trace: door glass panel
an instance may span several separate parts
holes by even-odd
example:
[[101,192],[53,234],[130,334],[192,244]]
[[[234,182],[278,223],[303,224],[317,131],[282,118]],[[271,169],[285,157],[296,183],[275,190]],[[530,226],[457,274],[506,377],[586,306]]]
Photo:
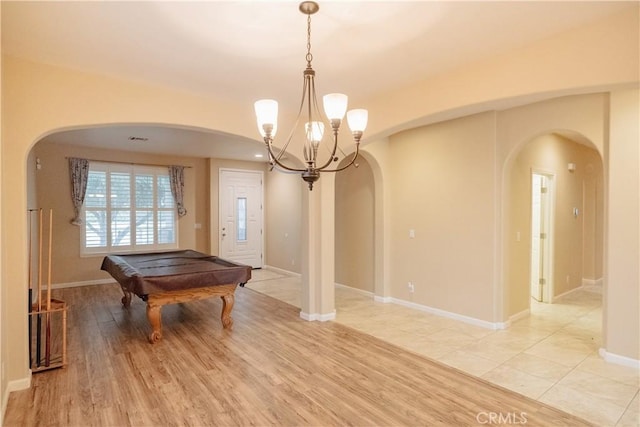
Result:
[[246,197],[242,197],[237,199],[237,231],[236,235],[238,241],[247,241],[247,201]]

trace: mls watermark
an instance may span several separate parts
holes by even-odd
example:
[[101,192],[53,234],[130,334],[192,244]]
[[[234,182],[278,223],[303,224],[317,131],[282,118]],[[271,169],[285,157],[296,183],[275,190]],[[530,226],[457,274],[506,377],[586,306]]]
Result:
[[476,413],[476,419],[479,424],[486,425],[522,425],[527,424],[527,413],[523,412],[483,412]]

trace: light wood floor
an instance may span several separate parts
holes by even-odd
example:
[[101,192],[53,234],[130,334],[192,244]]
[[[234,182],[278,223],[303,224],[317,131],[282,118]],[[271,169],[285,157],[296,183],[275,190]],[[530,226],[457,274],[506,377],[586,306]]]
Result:
[[163,341],[155,345],[147,343],[148,326],[143,302],[136,299],[128,311],[120,306],[120,289],[115,284],[60,290],[55,295],[69,304],[69,364],[67,368],[34,374],[31,389],[12,393],[5,416],[6,426],[59,425],[103,425],[116,426],[139,425],[297,425],[487,425],[490,414],[531,426],[567,425],[574,426],[591,424],[546,405],[488,383],[334,322],[307,322],[300,319],[297,308],[248,289],[237,289],[233,331],[223,330],[220,320],[221,300],[213,299],[163,307]]

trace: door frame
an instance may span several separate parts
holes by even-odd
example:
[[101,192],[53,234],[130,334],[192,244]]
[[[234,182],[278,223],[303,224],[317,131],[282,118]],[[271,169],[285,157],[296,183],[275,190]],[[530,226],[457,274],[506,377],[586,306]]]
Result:
[[260,236],[260,242],[261,258],[260,267],[253,267],[256,268],[260,268],[264,267],[266,258],[265,247],[265,226],[264,217],[265,219],[264,210],[264,172],[259,170],[220,167],[218,170],[218,222],[217,226],[218,242],[218,252],[220,252],[222,245],[222,235],[220,231],[222,227],[222,213],[221,215],[222,207],[222,176],[223,172],[242,173],[250,173],[259,175],[261,183],[260,202],[261,209],[260,210],[260,218],[262,229]]
[[[555,221],[556,199],[556,172],[541,168],[531,168],[529,190],[530,190],[529,197],[530,214],[529,229],[531,231],[533,218],[531,217],[532,207],[531,205],[533,196],[532,192],[533,184],[533,175],[542,175],[547,178],[548,188],[548,196],[547,203],[548,215],[547,219],[549,224],[547,231],[548,235],[545,242],[544,261],[543,269],[547,272],[547,281],[543,289],[541,302],[546,303],[553,303],[554,275],[554,259],[555,255],[554,251],[555,243]],[[531,248],[533,237],[532,235],[529,244],[529,294],[531,297],[531,271],[532,257]]]

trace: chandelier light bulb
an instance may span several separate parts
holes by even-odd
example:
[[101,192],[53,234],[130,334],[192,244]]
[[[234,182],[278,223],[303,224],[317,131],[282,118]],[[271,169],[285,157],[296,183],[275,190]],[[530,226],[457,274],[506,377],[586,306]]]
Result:
[[365,109],[354,109],[347,112],[347,120],[349,127],[352,132],[363,132],[366,128],[368,120],[368,111]]
[[274,137],[276,132],[277,126],[278,105],[277,101],[270,99],[262,99],[254,103],[254,107],[256,115],[258,128],[262,136],[265,137],[268,131],[270,136]]
[[324,131],[324,123],[318,121],[309,122],[305,123],[305,129],[307,140],[313,144],[317,145],[322,139]]
[[324,96],[323,98],[323,102],[325,113],[330,121],[333,120],[341,120],[343,119],[347,109],[348,100],[348,96],[344,94],[336,93],[332,93]]

